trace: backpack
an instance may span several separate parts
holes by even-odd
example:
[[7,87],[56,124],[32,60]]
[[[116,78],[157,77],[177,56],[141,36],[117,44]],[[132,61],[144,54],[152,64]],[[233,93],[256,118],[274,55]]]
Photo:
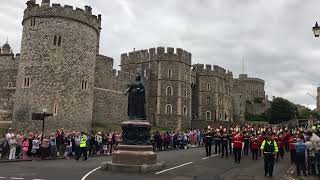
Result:
[[296,149],[296,153],[304,153],[306,148],[304,144],[305,143],[296,143],[295,147]]

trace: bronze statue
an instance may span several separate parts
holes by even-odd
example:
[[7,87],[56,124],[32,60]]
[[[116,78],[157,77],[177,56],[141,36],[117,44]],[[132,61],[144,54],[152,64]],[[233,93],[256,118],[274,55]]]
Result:
[[138,75],[135,80],[128,85],[128,87],[126,95],[128,94],[128,113],[129,119],[134,120],[134,119],[139,120],[144,120],[146,119],[145,106],[145,88],[144,86],[140,75]]

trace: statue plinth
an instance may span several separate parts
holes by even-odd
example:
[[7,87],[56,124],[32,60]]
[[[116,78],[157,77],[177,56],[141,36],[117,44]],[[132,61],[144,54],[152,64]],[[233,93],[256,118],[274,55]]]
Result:
[[133,172],[146,172],[159,170],[163,167],[163,163],[157,162],[157,154],[153,152],[153,148],[150,142],[150,135],[151,125],[148,121],[142,120],[134,120],[130,121],[122,122],[121,126],[123,131],[122,134],[122,143],[118,146],[118,150],[112,154],[112,162],[107,162],[105,169],[110,171]]

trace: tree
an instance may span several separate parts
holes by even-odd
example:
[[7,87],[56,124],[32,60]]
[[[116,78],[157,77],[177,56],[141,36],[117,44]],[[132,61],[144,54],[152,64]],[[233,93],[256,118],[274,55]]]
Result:
[[297,108],[294,104],[287,100],[283,98],[276,98],[272,101],[271,106],[271,107],[268,113],[270,117],[270,119],[269,123],[274,124],[285,122],[290,120],[294,118],[296,114],[297,110]]
[[310,112],[312,113],[310,113],[312,117],[318,120],[320,120],[320,113],[318,111],[314,110],[312,111]]
[[297,111],[297,115],[298,119],[309,119],[311,116],[311,109],[307,108],[302,108],[302,109]]

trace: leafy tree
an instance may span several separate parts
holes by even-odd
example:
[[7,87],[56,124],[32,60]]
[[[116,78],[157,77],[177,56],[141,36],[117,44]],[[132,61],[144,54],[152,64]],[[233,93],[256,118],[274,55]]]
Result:
[[304,108],[302,109],[298,111],[297,110],[297,115],[298,119],[309,119],[311,116],[311,109],[307,108]]
[[315,110],[312,110],[314,111],[310,111],[312,112],[310,113],[312,117],[318,120],[320,120],[320,112],[319,112]]
[[269,123],[274,124],[285,122],[290,120],[294,118],[296,114],[297,110],[297,108],[294,104],[287,100],[279,97],[280,98],[275,98],[271,104],[271,107],[268,113],[270,115],[270,119]]

